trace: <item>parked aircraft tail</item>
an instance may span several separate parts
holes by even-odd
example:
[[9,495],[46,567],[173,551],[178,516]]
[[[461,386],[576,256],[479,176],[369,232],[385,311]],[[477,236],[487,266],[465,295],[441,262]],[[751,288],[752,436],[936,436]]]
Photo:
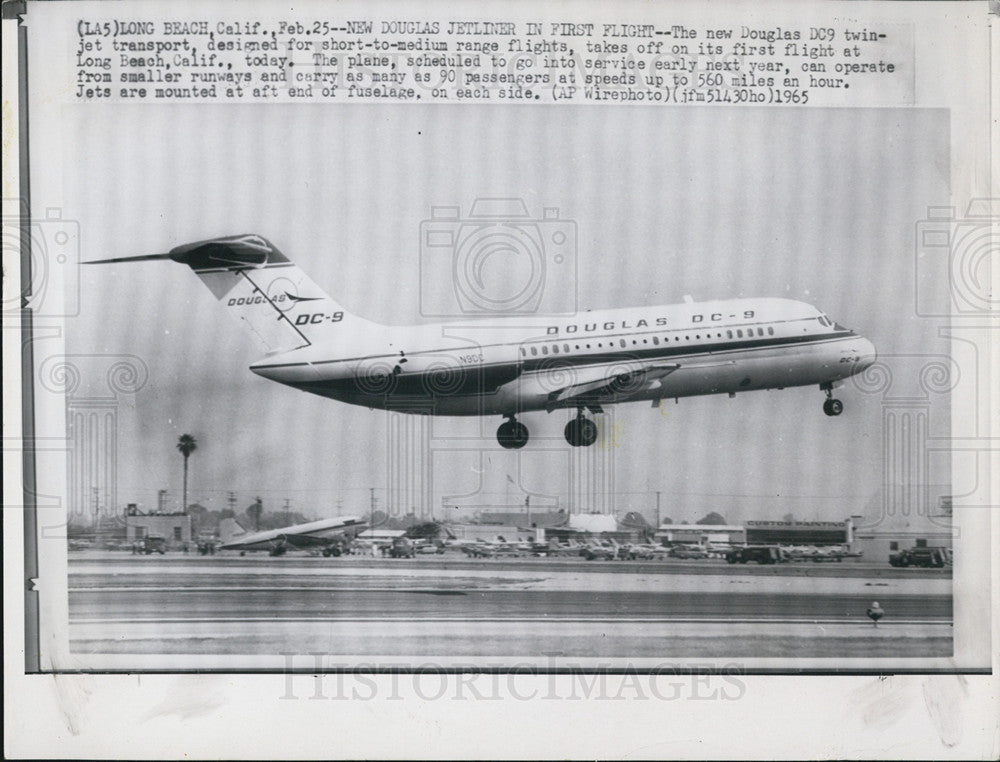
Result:
[[219,528],[220,538],[223,544],[226,544],[250,533],[232,517],[221,520]]

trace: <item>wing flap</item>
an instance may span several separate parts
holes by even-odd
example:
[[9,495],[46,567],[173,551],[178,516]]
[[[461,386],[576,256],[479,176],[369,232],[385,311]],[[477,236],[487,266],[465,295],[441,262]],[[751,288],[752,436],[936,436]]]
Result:
[[651,382],[661,379],[683,367],[676,363],[661,363],[620,363],[598,367],[587,377],[578,378],[575,382],[550,393],[547,407],[549,411],[566,403],[575,400],[593,399],[609,396],[625,396],[637,392]]

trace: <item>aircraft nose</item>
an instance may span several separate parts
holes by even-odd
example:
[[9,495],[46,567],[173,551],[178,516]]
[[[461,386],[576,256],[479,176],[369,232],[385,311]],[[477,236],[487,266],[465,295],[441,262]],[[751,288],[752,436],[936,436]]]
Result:
[[873,342],[866,338],[860,338],[858,349],[860,357],[859,364],[859,370],[866,369],[875,363],[877,359],[877,351]]

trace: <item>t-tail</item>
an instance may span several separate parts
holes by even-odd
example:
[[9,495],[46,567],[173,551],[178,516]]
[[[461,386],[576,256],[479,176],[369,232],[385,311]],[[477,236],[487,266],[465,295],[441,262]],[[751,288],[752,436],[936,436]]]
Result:
[[230,313],[248,326],[269,353],[305,346],[330,338],[333,331],[339,330],[350,336],[376,329],[377,325],[351,314],[331,298],[271,243],[260,235],[248,234],[212,239],[178,246],[166,253],[92,261],[86,264],[106,264],[161,260],[169,260],[188,265]]

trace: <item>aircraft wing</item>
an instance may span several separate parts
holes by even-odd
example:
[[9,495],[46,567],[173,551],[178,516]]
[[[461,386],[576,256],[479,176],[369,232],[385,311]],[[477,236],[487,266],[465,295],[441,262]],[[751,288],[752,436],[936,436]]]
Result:
[[612,396],[627,396],[644,388],[650,383],[666,376],[683,367],[677,363],[658,362],[630,362],[596,366],[579,373],[565,386],[550,393],[548,400],[548,408],[550,412],[557,407],[564,406],[567,401],[595,400]]

